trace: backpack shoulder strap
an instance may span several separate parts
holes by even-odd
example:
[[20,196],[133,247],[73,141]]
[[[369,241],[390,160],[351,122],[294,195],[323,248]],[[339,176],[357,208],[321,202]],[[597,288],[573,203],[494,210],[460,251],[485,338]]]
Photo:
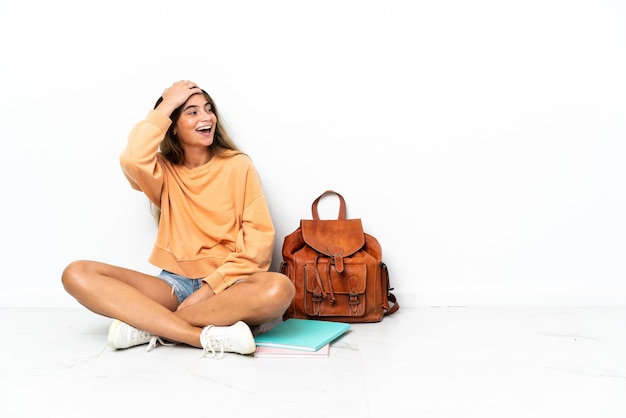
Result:
[[400,307],[397,301],[396,296],[390,291],[394,288],[390,288],[390,284],[389,275],[388,269],[385,263],[381,263],[381,268],[385,283],[386,283],[386,293],[387,301],[393,303],[388,310],[386,310],[384,314],[385,316],[390,315],[398,311]]

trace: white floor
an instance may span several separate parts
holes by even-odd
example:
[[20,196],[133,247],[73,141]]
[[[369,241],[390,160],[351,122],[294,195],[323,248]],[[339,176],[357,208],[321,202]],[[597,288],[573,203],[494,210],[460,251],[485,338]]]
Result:
[[405,308],[378,324],[354,324],[351,331],[332,345],[329,359],[263,359],[231,354],[220,360],[201,358],[201,350],[182,346],[160,347],[146,354],[143,346],[116,352],[106,346],[106,333],[110,321],[82,309],[0,309],[0,330],[4,336],[0,351],[0,416],[7,417],[381,417],[385,416],[408,417],[626,417],[626,308],[554,308],[548,309]]

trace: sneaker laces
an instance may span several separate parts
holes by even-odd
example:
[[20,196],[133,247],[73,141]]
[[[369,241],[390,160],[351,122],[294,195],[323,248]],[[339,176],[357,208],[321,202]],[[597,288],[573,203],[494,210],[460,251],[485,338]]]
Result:
[[[224,354],[224,345],[223,336],[218,337],[211,335],[212,336],[207,335],[207,331],[214,326],[207,326],[203,331],[206,339],[204,340],[206,341],[203,348],[203,357],[215,359],[219,359],[223,358]],[[218,349],[218,351],[215,350]]]
[[164,341],[161,337],[157,336],[151,336],[151,339],[146,349],[146,352],[149,352],[156,347],[157,343],[159,343],[162,345],[167,346],[171,346],[175,345],[175,343]]

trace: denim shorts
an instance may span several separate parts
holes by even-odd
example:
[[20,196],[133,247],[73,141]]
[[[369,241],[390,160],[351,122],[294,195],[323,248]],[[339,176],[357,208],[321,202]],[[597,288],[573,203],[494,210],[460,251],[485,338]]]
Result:
[[180,305],[183,301],[202,286],[202,279],[191,279],[163,270],[157,277],[166,282],[172,287],[172,292],[176,294]]

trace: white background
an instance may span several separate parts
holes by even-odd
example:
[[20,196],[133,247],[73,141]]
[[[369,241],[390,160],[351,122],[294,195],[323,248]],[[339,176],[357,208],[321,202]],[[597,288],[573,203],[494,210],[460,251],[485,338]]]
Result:
[[[301,218],[311,218],[310,203],[327,188],[344,194],[350,218],[362,218],[365,230],[379,239],[401,304],[412,306],[582,306],[623,305],[626,297],[626,119],[626,8],[621,1],[354,0],[280,1],[47,1],[3,1],[0,5],[0,130],[2,137],[0,228],[1,281],[0,306],[73,306],[77,303],[63,291],[59,278],[65,265],[74,259],[89,258],[150,272],[158,270],[146,262],[156,233],[145,196],[131,189],[119,169],[118,157],[134,124],[146,115],[165,88],[178,79],[191,79],[211,93],[237,144],[253,158],[268,196],[277,232],[274,270],[279,264],[282,239],[297,227]],[[336,216],[336,201],[329,197],[320,205],[323,218]]]

